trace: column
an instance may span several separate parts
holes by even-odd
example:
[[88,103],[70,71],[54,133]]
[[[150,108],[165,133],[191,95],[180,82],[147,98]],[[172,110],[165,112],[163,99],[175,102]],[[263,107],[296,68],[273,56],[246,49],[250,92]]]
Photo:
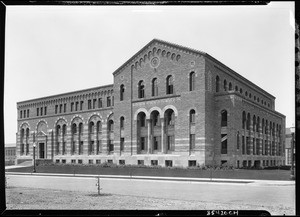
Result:
[[108,146],[107,141],[108,137],[107,132],[107,126],[106,122],[103,122],[102,129],[102,152],[108,154]]
[[161,152],[164,153],[165,148],[164,145],[165,147],[164,140],[164,136],[165,138],[164,131],[164,118],[161,118]]
[[71,125],[69,125],[68,127],[67,125],[66,134],[66,153],[67,155],[71,155],[72,147],[72,136],[71,129]]
[[62,130],[62,127],[61,130],[61,134],[60,138],[61,136],[60,141],[61,139],[59,149],[58,151],[62,156],[63,152],[63,144],[64,138]]
[[94,142],[94,147],[92,148],[94,148],[93,152],[94,156],[97,152],[97,124],[95,124],[94,127],[94,138],[93,136]]
[[249,141],[250,139],[249,144],[250,148],[249,146],[250,152],[249,151],[250,155],[251,155],[255,154],[253,152],[254,143],[253,145],[253,133],[254,135],[253,128],[253,119],[251,117],[250,115],[250,121],[249,136]]
[[152,144],[151,145],[151,140],[150,136],[151,138],[150,127],[150,119],[145,120],[147,121],[147,147],[148,145],[147,149],[148,147],[147,153],[150,154],[151,152],[151,148],[150,148]]
[[81,139],[82,142],[83,140],[82,153],[84,155],[88,155],[88,144],[89,146],[88,141],[89,141],[88,138],[88,126],[84,124],[83,127],[83,131]]

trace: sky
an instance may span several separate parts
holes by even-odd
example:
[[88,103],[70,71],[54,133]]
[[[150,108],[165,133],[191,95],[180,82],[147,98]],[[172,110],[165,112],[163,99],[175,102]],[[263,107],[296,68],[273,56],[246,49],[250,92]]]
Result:
[[295,30],[294,25],[294,2],[272,2],[266,6],[144,6],[6,6],[5,58],[4,101],[4,113],[5,143],[15,143],[17,128],[17,102],[47,96],[105,85],[113,84],[113,72],[149,42],[155,38],[205,52],[217,59],[233,70],[276,97],[275,110],[286,116],[286,127],[295,126],[294,65]]

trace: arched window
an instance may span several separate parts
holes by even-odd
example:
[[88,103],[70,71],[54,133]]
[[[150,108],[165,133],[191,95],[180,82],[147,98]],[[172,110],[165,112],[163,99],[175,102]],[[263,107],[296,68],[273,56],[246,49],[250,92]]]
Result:
[[229,86],[229,90],[232,91],[233,89],[232,83],[230,81]]
[[159,112],[157,111],[153,111],[151,114],[151,118],[153,125],[154,126],[158,126],[159,124]]
[[60,125],[57,125],[56,128],[56,134],[59,135],[61,134],[61,129]]
[[239,150],[240,144],[240,139],[239,130],[237,133],[237,150]]
[[220,81],[219,76],[216,76],[216,92],[219,92],[220,85]]
[[242,129],[245,129],[246,121],[246,115],[245,111],[243,111],[242,118]]
[[72,126],[72,134],[76,134],[77,132],[77,128],[76,123],[73,123]]
[[91,121],[89,124],[89,133],[94,133],[94,122]]
[[102,126],[101,121],[98,121],[97,124],[97,133],[101,132],[102,130]]
[[195,110],[193,109],[191,110],[190,111],[190,124],[195,124]]
[[168,109],[166,112],[166,122],[167,126],[174,126],[175,120],[174,111],[172,109]]
[[221,113],[221,127],[226,127],[227,125],[227,111],[226,110],[222,110]]
[[251,123],[250,114],[249,112],[247,115],[247,125],[246,126],[248,131],[250,128],[250,123],[251,125],[250,121]]
[[240,92],[242,95],[243,91],[242,88],[240,88]]
[[123,116],[121,117],[120,118],[120,129],[123,130],[124,128],[124,120],[125,120]]
[[263,117],[262,122],[262,133],[265,133],[265,122]]
[[123,101],[124,99],[124,95],[125,89],[123,83],[120,87],[120,101]]
[[114,124],[113,120],[109,120],[108,125],[108,130],[109,132],[113,132],[114,130]]
[[152,83],[152,96],[158,96],[158,85],[157,78],[153,78]]
[[144,85],[144,81],[142,79],[140,82],[139,80],[138,87],[138,98],[144,98],[145,96],[145,90],[143,89],[145,89]]
[[170,76],[167,76],[166,81],[166,94],[173,94],[173,87],[174,89],[173,84],[173,79],[172,75],[168,75]]
[[255,127],[256,129],[256,116],[254,114],[253,119],[253,132],[257,131],[256,130]]
[[257,120],[256,132],[259,132],[260,124],[260,119],[258,115]]
[[235,91],[238,92],[238,86],[235,86]]
[[265,126],[265,134],[268,134],[268,121],[266,119]]
[[225,78],[224,83],[224,91],[227,91],[227,82]]
[[248,96],[248,92],[246,90],[245,94],[246,98]]
[[29,135],[29,128],[27,128],[26,131],[26,141],[28,139]]
[[195,90],[195,73],[193,70],[189,75],[189,88],[190,86],[189,90],[191,91]]
[[62,130],[63,135],[66,135],[66,124],[64,124]]
[[82,134],[83,132],[83,123],[79,123],[79,134]]
[[140,112],[138,115],[138,119],[140,127],[145,127],[146,125],[146,116],[144,112]]

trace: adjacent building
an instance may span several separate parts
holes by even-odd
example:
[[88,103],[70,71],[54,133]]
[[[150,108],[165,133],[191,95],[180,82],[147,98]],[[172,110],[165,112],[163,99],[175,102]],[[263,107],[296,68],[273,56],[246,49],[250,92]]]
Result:
[[[285,155],[286,153],[285,161],[286,165],[290,165],[292,164],[292,160],[294,161],[294,165],[295,163],[295,134],[296,133],[292,132],[292,128],[286,128],[285,143]],[[293,160],[292,158],[292,146],[293,146],[293,156],[294,155]],[[294,138],[294,145],[293,145],[292,144]],[[291,134],[295,133],[294,134],[294,135]]]
[[5,144],[5,165],[13,165],[15,164],[16,156],[16,144],[14,143],[8,143],[10,144]]
[[117,164],[136,164],[170,166],[220,165],[225,163],[237,167],[268,166],[283,165],[285,160],[285,116],[275,110],[275,97],[231,69],[208,54],[197,50],[160,40],[154,39],[146,45],[126,62],[113,72],[114,80],[113,84],[46,97],[18,102],[17,162],[33,159],[33,143],[37,143],[36,156],[40,159],[51,159],[53,162],[95,164],[110,162]]

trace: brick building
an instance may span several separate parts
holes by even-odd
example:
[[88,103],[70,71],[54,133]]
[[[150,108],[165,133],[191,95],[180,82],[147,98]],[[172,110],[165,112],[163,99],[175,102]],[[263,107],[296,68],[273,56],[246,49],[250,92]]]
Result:
[[114,83],[110,85],[98,87],[20,102],[17,103],[18,115],[17,150],[17,162],[32,160],[33,152],[33,142],[37,143],[36,154],[39,159],[50,159],[55,162],[68,163],[95,163],[112,162],[118,164],[137,164],[171,166],[218,165],[225,163],[238,167],[279,165],[284,164],[285,152],[285,116],[275,111],[275,97],[265,91],[206,53],[160,40],[154,39],[133,56],[113,73]]
[[5,165],[13,165],[15,164],[16,156],[16,144],[5,144]]

